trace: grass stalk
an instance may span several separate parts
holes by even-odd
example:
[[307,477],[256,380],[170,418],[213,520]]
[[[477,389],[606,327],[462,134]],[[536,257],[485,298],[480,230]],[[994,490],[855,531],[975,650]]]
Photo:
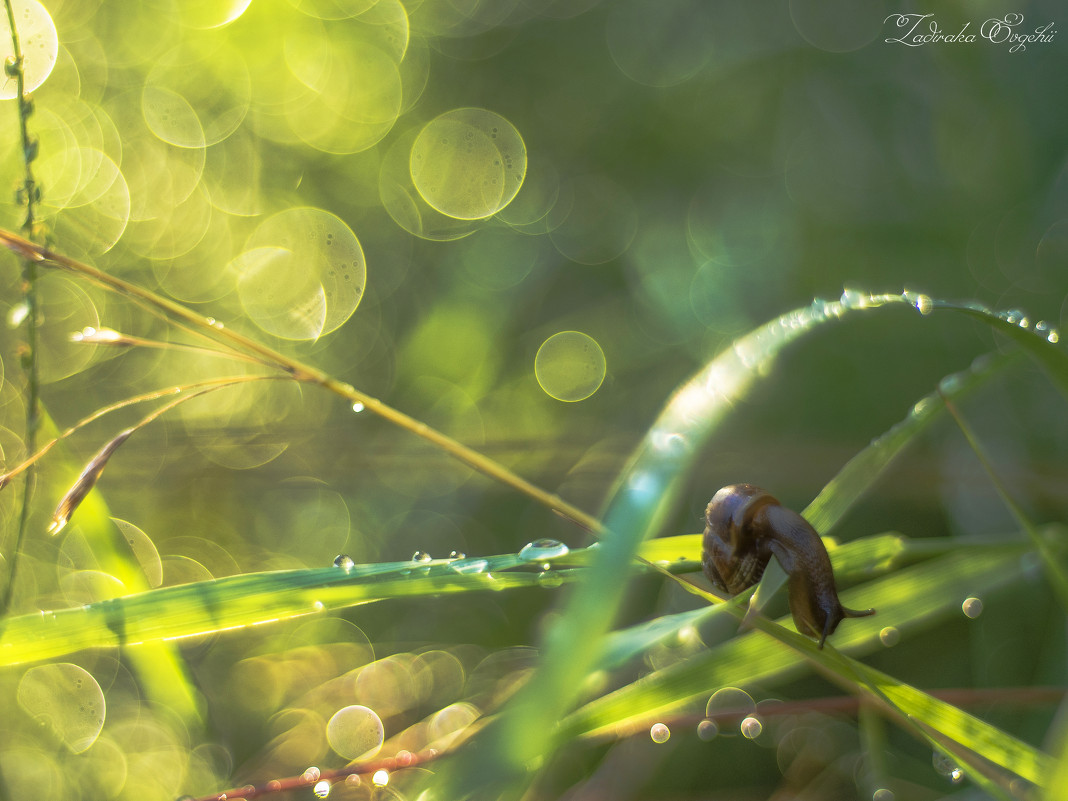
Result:
[[[16,193],[16,199],[26,204],[26,214],[22,227],[31,241],[42,237],[43,231],[38,223],[36,211],[41,192],[35,178],[32,165],[37,155],[38,142],[29,134],[28,119],[33,111],[33,102],[25,90],[24,58],[17,28],[12,0],[4,0],[11,37],[12,54],[4,64],[5,75],[16,80],[16,97],[24,167],[23,183]],[[26,316],[26,340],[22,354],[22,365],[26,375],[27,389],[25,431],[25,447],[28,454],[35,453],[37,431],[40,425],[40,384],[38,364],[38,329],[37,260],[23,256],[22,283],[23,300]],[[28,526],[34,482],[34,471],[28,470],[25,478],[18,526],[5,588],[0,599],[0,619],[6,614],[12,601],[20,553]]]

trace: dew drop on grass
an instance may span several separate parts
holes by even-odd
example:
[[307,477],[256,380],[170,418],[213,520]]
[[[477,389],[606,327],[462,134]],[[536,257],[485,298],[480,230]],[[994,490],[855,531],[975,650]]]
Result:
[[465,559],[466,555],[465,553],[453,550],[450,553],[448,558],[454,560],[458,560]]
[[891,626],[881,629],[879,635],[881,643],[886,647],[891,647],[900,642],[901,636],[900,631],[895,627]]
[[715,738],[719,732],[719,728],[715,721],[705,719],[701,721],[697,727],[697,733],[699,738],[704,741],[709,741]]
[[660,744],[666,742],[670,739],[671,733],[669,728],[666,724],[660,723],[656,723],[651,726],[650,731],[650,736],[653,742]]
[[884,788],[880,788],[875,790],[872,797],[872,801],[894,801],[895,797],[893,792],[891,790]]
[[412,752],[405,750],[400,750],[395,757],[395,761],[398,766],[405,767],[410,766],[414,758]]
[[345,554],[339,554],[333,559],[333,566],[341,568],[347,572],[351,570],[355,564],[352,558]]
[[318,781],[321,775],[321,773],[318,767],[313,766],[306,769],[301,776],[301,781],[308,783],[312,783]]
[[316,783],[313,789],[313,792],[316,798],[326,798],[330,795],[331,785],[329,781],[322,780]]
[[359,413],[365,410],[365,405],[361,402],[356,402],[352,404],[352,412]]
[[387,785],[389,781],[389,774],[387,770],[382,769],[375,772],[372,777],[372,783],[377,787],[383,787]]
[[983,602],[978,597],[968,597],[962,604],[962,611],[968,618],[975,619],[983,612]]
[[411,561],[419,563],[423,563],[431,561],[433,559],[429,553],[422,551],[417,551],[412,554]]
[[963,777],[963,772],[959,766],[950,758],[939,752],[934,752],[932,758],[932,764],[937,773],[950,779],[953,783],[957,783],[961,781]]
[[561,542],[553,539],[538,539],[522,547],[519,553],[519,557],[527,561],[536,562],[563,556],[569,553],[569,548]]

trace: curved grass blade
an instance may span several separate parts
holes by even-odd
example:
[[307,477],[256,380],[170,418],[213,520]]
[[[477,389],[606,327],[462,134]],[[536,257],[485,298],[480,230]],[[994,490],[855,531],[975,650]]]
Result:
[[[15,617],[4,622],[0,636],[0,665],[17,664],[60,656],[88,648],[125,646],[176,639],[266,623],[393,598],[482,590],[540,586],[544,581],[542,572],[514,570],[531,564],[529,560],[512,553],[493,557],[423,562],[400,562],[254,573],[157,589],[73,608]],[[581,569],[552,571],[561,582],[573,580]]]
[[676,391],[635,452],[615,488],[603,519],[606,535],[583,582],[571,594],[561,617],[547,635],[542,663],[498,719],[481,734],[482,747],[476,757],[461,757],[443,786],[442,797],[483,796],[504,790],[520,795],[529,770],[552,747],[552,730],[573,704],[599,655],[602,641],[615,616],[639,543],[658,532],[674,505],[683,479],[710,433],[758,379],[769,372],[772,363],[783,347],[823,324],[861,310],[892,303],[913,305],[905,295],[868,295],[815,303],[781,316],[737,340]]

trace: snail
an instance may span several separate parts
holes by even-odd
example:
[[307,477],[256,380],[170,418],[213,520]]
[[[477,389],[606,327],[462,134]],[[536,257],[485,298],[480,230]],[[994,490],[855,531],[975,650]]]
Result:
[[812,526],[799,514],[782,506],[776,498],[761,488],[748,484],[734,484],[720,489],[707,506],[702,559],[705,576],[718,588],[734,596],[759,581],[772,555],[776,557],[788,576],[789,604],[797,631],[819,639],[820,648],[844,618],[874,615],[875,609],[853,610],[843,607],[839,601],[829,556],[821,538]]

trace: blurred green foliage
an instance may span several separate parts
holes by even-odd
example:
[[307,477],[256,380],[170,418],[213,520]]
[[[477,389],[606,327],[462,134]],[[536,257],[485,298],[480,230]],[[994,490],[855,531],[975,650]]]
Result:
[[[900,45],[891,15],[916,11],[890,3],[739,3],[702,0],[145,0],[44,0],[56,33],[55,66],[34,91],[41,209],[55,249],[165,295],[343,379],[487,454],[593,513],[672,389],[736,337],[787,310],[850,288],[976,299],[1059,329],[1068,323],[1068,109],[1058,96],[1068,64],[1064,42]],[[359,562],[511,552],[542,536],[585,544],[588,535],[404,432],[297,384],[260,381],[193,400],[129,439],[98,487],[108,505],[53,539],[43,535],[57,499],[101,444],[142,414],[128,410],[91,425],[42,462],[13,611],[63,608],[137,590],[97,555],[108,512],[134,526],[121,529],[154,587],[264,570],[327,566],[341,552]],[[181,646],[199,714],[163,706],[128,660],[104,651],[75,659],[101,686],[109,714],[100,739],[85,753],[34,728],[24,668],[0,674],[0,692],[19,721],[0,737],[0,764],[10,796],[135,798],[167,798],[300,771],[330,756],[325,725],[360,683],[399,750],[418,721],[462,703],[495,705],[529,664],[554,594],[536,590],[396,601],[334,617],[213,636]],[[892,312],[830,327],[793,349],[715,433],[668,528],[694,533],[706,501],[721,484],[752,480],[801,509],[852,455],[898,420],[944,376],[1004,342],[978,323]],[[196,338],[69,274],[43,273],[40,354],[45,407],[60,428],[132,394],[256,369],[193,351],[109,348],[69,341],[87,325],[180,344]],[[920,687],[1063,683],[1063,620],[1038,584],[986,603],[984,616],[906,640],[873,662]],[[844,538],[896,529],[909,536],[1000,535],[1017,530],[960,433],[947,423],[924,435],[835,533]],[[633,740],[566,754],[545,780],[550,797],[573,786],[624,798],[608,774],[629,767],[631,798],[743,793],[765,798],[785,782],[773,751],[678,736],[661,745]],[[1066,519],[1064,401],[1034,367],[1009,372],[961,405],[1016,498],[1037,521]],[[8,468],[21,460],[26,390],[18,360],[22,330],[1,333],[0,450]],[[934,18],[946,34],[1013,11],[1026,30],[1067,19],[1053,0],[1020,1],[1008,10],[993,2],[941,3]],[[825,797],[861,797],[850,771],[831,763],[858,750],[855,726],[804,721],[826,741]],[[947,790],[925,750],[892,732],[893,772],[920,798]],[[645,579],[627,590],[628,621],[693,608],[692,598]],[[23,174],[14,103],[0,113],[0,172],[13,186]],[[0,259],[5,314],[15,323],[21,295],[17,260]],[[998,720],[1038,745],[1051,717],[1048,710]],[[0,493],[4,569],[18,518],[19,494]],[[27,70],[49,60],[47,26],[26,31]],[[770,692],[797,698],[834,692],[812,677]],[[0,198],[0,226],[17,231],[25,211],[15,196]],[[28,0],[17,18],[45,24]],[[563,331],[586,335],[555,352]],[[931,664],[933,646],[952,656]]]

